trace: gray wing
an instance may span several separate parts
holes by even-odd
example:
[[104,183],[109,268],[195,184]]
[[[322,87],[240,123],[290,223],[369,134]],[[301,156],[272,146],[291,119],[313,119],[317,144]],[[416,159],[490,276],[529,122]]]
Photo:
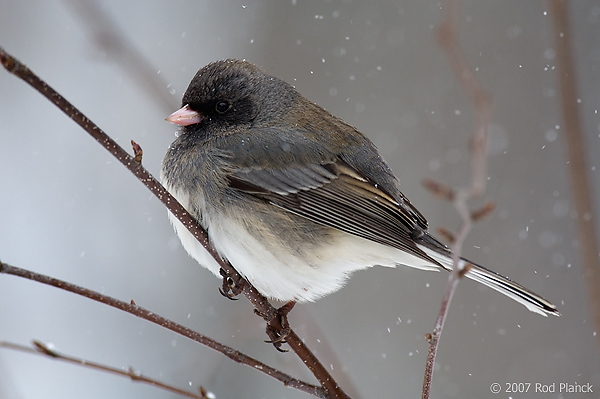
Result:
[[285,169],[260,169],[246,170],[234,173],[229,176],[229,182],[231,187],[267,201],[274,205],[315,222],[376,242],[402,250],[434,264],[441,265],[417,246],[414,240],[422,236],[427,222],[419,212],[404,197],[396,199],[380,187],[342,161],[333,162],[321,164],[313,163],[302,166],[291,166]]
[[[264,169],[238,172],[230,176],[231,187],[241,190],[310,220],[375,242],[399,249],[451,271],[453,267],[450,250],[426,231],[427,222],[401,193],[400,198],[394,197],[378,185],[356,171],[342,161],[332,163],[315,164],[299,167],[289,167],[283,170]],[[530,310],[544,315],[549,314],[560,315],[555,306],[540,296],[508,278],[462,258],[463,265],[469,263],[471,267],[466,276],[498,291],[524,305]]]

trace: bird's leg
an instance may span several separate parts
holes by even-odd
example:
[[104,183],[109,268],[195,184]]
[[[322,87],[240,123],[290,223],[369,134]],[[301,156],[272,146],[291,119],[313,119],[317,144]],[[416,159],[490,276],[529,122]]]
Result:
[[243,278],[235,279],[228,274],[224,269],[220,269],[220,273],[223,278],[222,287],[219,287],[219,291],[222,295],[231,300],[237,300],[236,296],[242,293],[244,287],[245,281]]
[[[297,302],[293,301],[289,301],[271,314],[263,314],[255,310],[257,314],[264,318],[267,323],[266,332],[270,339],[264,342],[273,344],[276,349],[281,352],[288,352],[286,350],[281,349],[281,344],[286,343],[286,339],[291,331],[287,317],[287,316]],[[276,319],[278,321],[277,326],[273,326]]]

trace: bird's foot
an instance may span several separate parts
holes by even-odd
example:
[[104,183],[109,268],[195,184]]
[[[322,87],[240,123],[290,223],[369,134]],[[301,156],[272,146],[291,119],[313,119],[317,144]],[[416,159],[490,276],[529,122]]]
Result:
[[281,349],[282,344],[286,343],[291,330],[287,316],[297,302],[293,301],[289,301],[271,314],[263,314],[255,309],[255,313],[264,318],[267,323],[266,332],[270,339],[265,341],[267,343],[271,343],[279,352],[286,352],[289,350]]
[[223,279],[222,287],[219,287],[219,291],[222,295],[231,300],[237,300],[237,296],[242,293],[245,284],[245,280],[239,276],[237,279],[229,275],[224,269],[220,269],[220,273]]

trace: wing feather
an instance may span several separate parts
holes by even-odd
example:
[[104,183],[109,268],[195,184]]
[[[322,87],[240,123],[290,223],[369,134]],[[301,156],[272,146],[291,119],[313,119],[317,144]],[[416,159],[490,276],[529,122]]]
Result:
[[398,200],[342,161],[333,163],[319,164],[313,163],[303,166],[291,166],[283,170],[267,169],[247,170],[230,175],[230,186],[263,199],[281,208],[315,222],[382,244],[402,250],[434,264],[440,264],[416,245],[412,238],[423,234],[422,225],[426,225],[425,219],[408,204],[402,198]]

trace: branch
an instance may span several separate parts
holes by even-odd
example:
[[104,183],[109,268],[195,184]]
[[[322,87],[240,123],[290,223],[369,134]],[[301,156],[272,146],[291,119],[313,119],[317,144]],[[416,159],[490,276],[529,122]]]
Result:
[[0,262],[0,274],[7,274],[17,276],[62,289],[69,292],[80,295],[93,300],[123,311],[158,325],[192,340],[219,352],[236,362],[249,366],[281,382],[286,386],[294,388],[318,397],[325,398],[326,394],[323,389],[296,379],[245,354],[168,319],[141,307],[133,302],[128,303],[83,287],[61,280],[26,270]]
[[145,383],[161,389],[180,395],[197,399],[204,399],[207,397],[202,387],[200,387],[200,394],[180,389],[175,387],[144,376],[136,370],[130,367],[128,370],[107,366],[102,364],[60,353],[50,348],[49,346],[34,340],[31,347],[5,341],[0,341],[0,347],[33,354],[42,355],[76,365],[130,378],[133,381]]
[[[78,124],[116,158],[144,184],[186,227],[225,271],[236,281],[245,281],[243,293],[271,328],[281,331],[283,327],[277,314],[277,310],[248,282],[236,271],[230,263],[222,259],[210,243],[207,233],[185,209],[135,158],[131,156],[111,138],[88,118],[46,83],[38,77],[27,67],[0,47],[0,63],[11,73],[24,80],[59,108],[70,118]],[[309,369],[327,392],[330,398],[348,398],[330,374],[292,329],[286,337],[286,341],[291,348]]]
[[[585,139],[581,129],[577,103],[578,96],[577,91],[576,72],[573,62],[573,56],[571,52],[567,2],[562,0],[551,0],[550,5],[551,13],[553,17],[559,76],[564,124],[566,135],[566,140],[570,178],[577,216],[577,229],[582,251],[584,280],[586,284],[590,309],[597,329],[600,329],[600,261],[597,235],[595,225],[593,203],[586,163]],[[600,345],[600,334],[597,338]]]
[[460,14],[459,0],[444,0],[442,7],[442,20],[437,32],[437,37],[440,47],[444,50],[449,63],[462,86],[476,110],[477,120],[477,126],[471,141],[471,179],[469,188],[462,188],[455,191],[438,183],[429,181],[426,185],[432,191],[452,202],[461,218],[461,226],[458,232],[454,237],[452,245],[453,271],[449,278],[440,311],[431,334],[425,334],[429,346],[422,392],[422,399],[429,399],[436,355],[448,310],[459,281],[469,269],[468,263],[462,270],[459,266],[459,261],[463,243],[471,229],[473,222],[487,214],[493,209],[493,205],[487,204],[481,209],[474,212],[469,211],[468,201],[485,193],[487,174],[487,152],[488,132],[491,116],[491,104],[490,97],[475,77],[473,69],[469,66],[457,40],[458,19]]
[[93,1],[67,0],[63,1],[70,6],[79,16],[78,20],[83,21],[82,27],[88,30],[92,41],[99,49],[118,61],[130,78],[138,83],[140,88],[159,101],[168,114],[177,108],[178,102],[169,91],[170,84],[163,79],[149,61],[128,38],[103,8],[101,2]]

